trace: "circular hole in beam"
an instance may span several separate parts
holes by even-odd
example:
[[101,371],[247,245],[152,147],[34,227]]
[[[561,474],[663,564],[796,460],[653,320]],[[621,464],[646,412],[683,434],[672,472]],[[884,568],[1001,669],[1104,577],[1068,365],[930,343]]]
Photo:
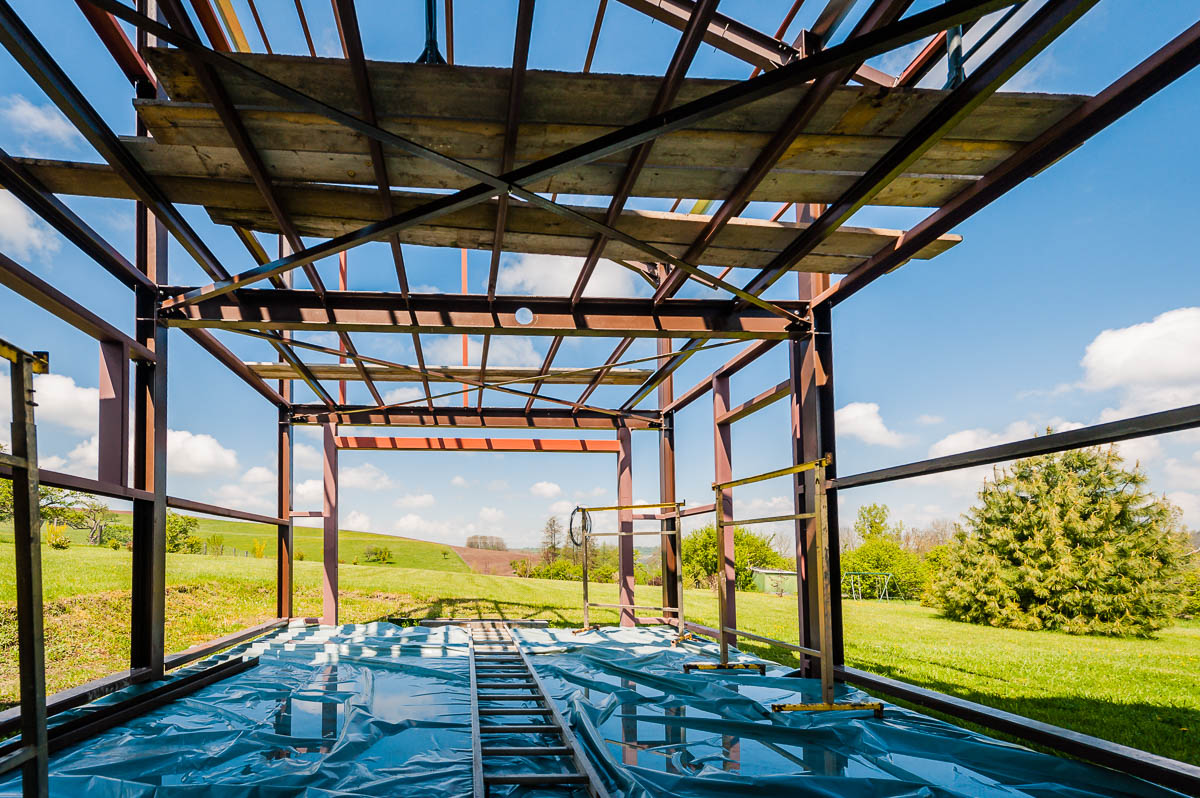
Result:
[[518,324],[525,325],[531,324],[534,319],[534,314],[528,307],[519,307],[514,314],[515,319]]

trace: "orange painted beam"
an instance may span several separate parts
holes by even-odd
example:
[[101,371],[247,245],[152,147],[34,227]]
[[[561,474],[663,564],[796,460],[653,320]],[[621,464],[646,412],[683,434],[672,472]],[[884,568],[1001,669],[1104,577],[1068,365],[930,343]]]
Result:
[[616,454],[620,450],[616,440],[570,439],[477,438],[438,438],[371,436],[339,436],[334,439],[338,449],[370,450],[493,452],[607,453]]

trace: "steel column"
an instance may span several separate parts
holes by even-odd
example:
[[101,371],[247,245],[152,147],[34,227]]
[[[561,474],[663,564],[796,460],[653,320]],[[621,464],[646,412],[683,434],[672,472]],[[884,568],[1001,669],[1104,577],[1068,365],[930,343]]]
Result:
[[338,624],[338,522],[338,450],[336,444],[336,424],[324,424],[324,435],[323,484],[323,571],[322,594],[322,624]]
[[[718,549],[717,575],[721,609],[719,625],[722,650],[722,663],[727,661],[725,650],[728,645],[736,645],[736,636],[723,630],[737,627],[736,612],[736,582],[734,526],[729,523],[734,518],[732,489],[724,489],[718,496],[716,511],[718,515],[716,529]],[[728,412],[730,399],[729,376],[714,376],[712,380],[714,447],[714,483],[726,482],[732,479],[731,424],[716,421]]]
[[[835,482],[837,465],[836,452],[833,354],[833,338],[830,305],[825,305],[814,311],[814,346],[816,353],[816,365],[820,370],[817,381],[818,451],[829,460],[823,474],[828,481]],[[828,615],[833,655],[832,664],[838,667],[844,663],[844,647],[841,598],[840,539],[839,515],[836,489],[831,486],[824,491],[818,491],[817,511],[824,510],[825,535],[828,547],[828,563],[830,582]]]
[[[634,549],[632,533],[633,529],[633,511],[625,509],[618,511],[618,532],[622,533],[618,540],[618,566],[619,604],[631,606],[635,604]],[[618,457],[617,488],[617,505],[626,506],[633,504],[632,449],[632,438],[630,428],[623,425],[618,427],[616,435],[619,448]],[[634,626],[636,621],[633,609],[622,609],[620,613],[620,626]]]
[[21,743],[29,752],[29,757],[22,766],[22,788],[24,798],[45,798],[48,793],[48,751],[47,747],[42,577],[41,572],[39,490],[33,378],[34,360],[27,352],[16,352],[10,367],[12,421],[11,425],[12,457],[19,458],[21,464],[13,463],[12,480],[12,498],[18,631],[17,638],[18,657]]
[[99,411],[97,476],[99,480],[120,485],[128,485],[129,429],[129,348],[122,343],[102,340],[99,344]]
[[[679,607],[679,577],[681,566],[676,534],[679,518],[673,514],[668,518],[663,518],[660,524],[663,534],[661,540],[661,563],[663,596],[662,603],[663,607]],[[664,415],[664,422],[659,432],[659,503],[676,502],[676,468],[674,415],[669,413]],[[673,379],[669,377],[658,386],[658,407],[665,407],[673,399]],[[671,352],[671,339],[658,339],[658,350],[660,354]],[[664,611],[665,618],[678,617],[674,611]]]
[[282,519],[287,519],[287,524],[277,524],[277,618],[289,618],[294,615],[293,600],[294,595],[293,578],[293,526],[291,518],[292,501],[293,433],[289,411],[285,408],[279,408],[277,424],[277,514]]

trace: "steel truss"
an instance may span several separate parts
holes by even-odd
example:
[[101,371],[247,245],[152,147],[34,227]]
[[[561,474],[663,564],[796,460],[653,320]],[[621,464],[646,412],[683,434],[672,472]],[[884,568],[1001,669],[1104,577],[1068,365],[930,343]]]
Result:
[[[632,429],[657,431],[660,448],[660,512],[638,516],[661,522],[663,549],[663,622],[720,638],[724,650],[736,635],[765,640],[737,629],[734,595],[726,567],[720,629],[704,629],[683,619],[679,538],[682,516],[715,512],[724,529],[732,525],[732,424],[776,402],[790,401],[793,465],[773,474],[792,479],[796,530],[800,640],[791,647],[806,657],[802,674],[844,678],[1185,790],[1200,791],[1200,769],[1080,736],[843,667],[840,596],[829,588],[838,572],[837,490],[1200,426],[1195,406],[841,478],[834,473],[835,455],[831,308],[913,257],[932,241],[1075,148],[1200,63],[1199,22],[832,285],[827,275],[799,275],[796,301],[763,298],[768,289],[1096,3],[1092,0],[1046,0],[974,68],[956,44],[962,31],[996,11],[1008,12],[985,35],[991,38],[1014,13],[1015,0],[951,0],[905,17],[911,0],[874,0],[840,43],[831,41],[854,7],[852,0],[828,0],[813,25],[789,43],[782,39],[800,6],[794,2],[775,36],[762,33],[718,12],[714,0],[619,0],[682,31],[646,118],[534,162],[514,165],[533,19],[533,0],[519,5],[499,175],[475,167],[380,127],[353,0],[332,3],[358,108],[341,110],[257,71],[236,57],[251,50],[239,25],[217,19],[208,3],[192,3],[199,29],[180,0],[82,0],[79,6],[141,99],[161,95],[145,54],[160,40],[184,51],[283,237],[273,259],[250,230],[237,230],[255,265],[234,274],[222,264],[141,164],[4,0],[0,0],[0,41],[136,196],[137,254],[130,263],[16,160],[0,151],[0,183],[133,293],[136,306],[134,335],[127,335],[19,264],[0,254],[0,282],[98,341],[102,381],[99,479],[36,470],[31,375],[46,360],[0,345],[13,366],[14,452],[0,457],[0,476],[13,478],[17,513],[18,601],[22,712],[0,714],[0,730],[21,728],[21,744],[0,754],[0,769],[23,768],[26,795],[46,795],[47,716],[133,683],[161,679],[166,670],[285,623],[292,615],[291,526],[293,516],[324,516],[326,529],[325,620],[337,620],[337,452],[344,448],[616,452],[617,456],[622,623],[635,622],[632,586]],[[829,206],[797,207],[797,220],[809,222],[784,250],[743,287],[699,267],[700,258],[838,86],[850,81],[885,87],[912,87],[945,55],[950,66],[949,91],[937,106]],[[46,700],[43,681],[36,497],[37,481],[134,501],[132,661],[128,670]],[[271,517],[166,496],[167,329],[177,326],[278,410],[278,512]],[[268,523],[278,528],[277,620],[178,655],[164,654],[165,513],[168,507]],[[797,105],[691,244],[676,256],[615,226],[656,139],[805,84]],[[383,220],[306,247],[225,87],[234,76],[267,90],[289,108],[317,114],[365,137]],[[410,290],[398,231],[498,198],[486,295],[423,295]],[[503,297],[495,293],[508,209],[514,201],[534,205],[594,236],[578,280],[568,297]],[[683,508],[675,494],[674,414],[712,394],[715,504]],[[448,373],[425,363],[420,336],[430,332],[485,336],[478,377],[453,376],[480,397],[476,407],[439,407],[428,380]],[[385,403],[367,365],[408,368],[359,353],[350,335],[366,331],[402,332],[412,338],[424,394],[420,406]],[[588,217],[526,187],[622,152],[628,157],[603,219]],[[314,263],[372,241],[389,241],[399,292],[327,291]],[[430,161],[476,182],[399,214],[394,210],[384,146]],[[337,425],[607,430],[616,440],[409,439],[338,436]],[[565,336],[602,336],[622,339],[574,402],[539,393]],[[291,437],[294,424],[321,424],[325,437],[326,505],[319,511],[295,510],[291,498]],[[652,300],[593,300],[582,295],[608,239],[640,250],[646,263],[621,262],[657,287]],[[492,335],[552,335],[550,350],[527,392],[512,386],[524,378],[489,383],[486,352]],[[712,44],[756,67],[750,79],[679,105],[674,101],[701,42]],[[263,338],[313,391],[320,404],[294,403],[289,379],[273,387],[217,340],[207,327]],[[656,368],[618,408],[587,403],[638,336],[657,339]],[[296,352],[304,349],[345,356],[369,391],[374,405],[353,405],[326,389]],[[731,407],[730,378],[785,340],[790,378]],[[672,374],[715,339],[752,342],[705,379],[676,396]],[[212,282],[192,287],[167,278],[166,235],[174,237]],[[923,51],[895,78],[863,66],[870,58],[928,38]],[[338,350],[295,340],[296,330],[332,330],[340,337]],[[719,291],[716,300],[680,300],[674,295],[690,280]],[[484,390],[523,398],[524,407],[485,406]],[[585,63],[589,72],[606,4],[601,1]],[[291,289],[295,269],[305,271],[313,290]],[[267,29],[253,2],[250,7],[265,44]],[[447,53],[453,63],[452,22],[447,13]],[[296,4],[311,53],[315,54],[302,8]],[[657,409],[637,409],[657,392]],[[119,21],[137,29],[134,44]]]

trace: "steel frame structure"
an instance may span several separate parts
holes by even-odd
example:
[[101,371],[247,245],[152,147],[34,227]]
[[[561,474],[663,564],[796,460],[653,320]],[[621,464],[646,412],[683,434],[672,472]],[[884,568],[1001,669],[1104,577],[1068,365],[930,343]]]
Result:
[[[816,569],[839,574],[836,491],[925,474],[1200,426],[1200,405],[861,474],[836,476],[832,308],[913,257],[926,245],[1075,148],[1200,63],[1200,22],[1038,136],[836,283],[828,275],[799,273],[794,301],[761,296],[799,259],[840,227],[1097,1],[1044,0],[984,59],[961,51],[961,32],[995,11],[1011,21],[1016,0],[946,0],[923,12],[906,14],[911,0],[875,0],[837,44],[834,33],[850,18],[854,0],[826,0],[810,28],[784,41],[802,1],[792,2],[775,36],[718,13],[716,0],[619,0],[682,32],[646,118],[539,160],[515,166],[535,0],[519,2],[499,174],[489,173],[381,127],[353,0],[333,0],[333,10],[358,107],[346,112],[257,71],[234,56],[252,50],[231,6],[222,2],[219,18],[208,1],[140,0],[78,0],[78,6],[140,99],[163,97],[147,49],[165,41],[185,52],[255,187],[283,234],[273,259],[250,230],[236,229],[254,264],[239,271],[227,269],[5,0],[0,0],[0,42],[136,196],[136,246],[132,264],[19,162],[0,151],[0,183],[134,294],[135,334],[128,335],[1,253],[0,282],[97,341],[101,382],[100,462],[97,480],[36,469],[31,372],[45,360],[4,347],[13,367],[14,453],[0,457],[0,476],[12,478],[18,497],[18,580],[22,711],[0,714],[0,729],[22,728],[22,745],[0,760],[0,768],[23,767],[26,796],[46,794],[47,712],[61,711],[132,683],[162,679],[166,670],[287,622],[292,616],[292,518],[321,515],[325,526],[325,621],[337,621],[337,462],[340,449],[567,451],[617,453],[622,543],[632,530],[632,430],[655,431],[659,445],[660,514],[645,515],[662,523],[664,622],[719,638],[724,648],[738,631],[732,589],[732,535],[723,535],[726,562],[720,630],[705,629],[680,617],[680,518],[714,511],[728,531],[732,512],[732,424],[778,401],[789,400],[793,487],[801,651],[827,652],[818,665],[845,678],[1180,788],[1200,790],[1200,770],[991,710],[844,667],[839,591],[822,600]],[[134,534],[132,644],[130,669],[46,699],[40,638],[36,495],[37,481],[132,502]],[[807,222],[787,248],[742,287],[700,267],[700,257],[724,225],[740,214],[801,129],[847,80],[885,88],[914,86],[944,57],[950,66],[949,90],[932,111],[828,206],[796,205],[797,221]],[[177,327],[277,409],[277,513],[269,517],[166,495],[168,328]],[[278,531],[277,620],[175,656],[164,654],[165,517],[167,507],[270,524]],[[691,244],[678,256],[620,230],[617,222],[656,139],[805,84],[802,99]],[[286,106],[337,122],[365,139],[383,220],[306,247],[227,88],[234,77],[273,94]],[[425,295],[409,290],[399,231],[498,198],[486,295]],[[518,201],[544,210],[594,237],[575,287],[567,297],[503,297],[495,293],[509,207]],[[715,505],[680,509],[675,486],[675,414],[712,393]],[[526,187],[540,180],[623,153],[626,161],[603,219],[588,217]],[[390,243],[399,292],[346,291],[345,270],[337,291],[325,289],[315,263],[373,240]],[[396,213],[384,146],[441,166],[476,183]],[[608,430],[616,440],[370,438],[338,435],[338,426]],[[564,337],[596,335],[621,339],[574,402],[543,394]],[[608,239],[643,252],[646,263],[620,263],[657,287],[652,300],[594,300],[583,295]],[[490,377],[487,353],[491,335],[548,335],[553,343],[526,392]],[[292,507],[292,434],[297,423],[323,429],[325,505],[319,512]],[[748,80],[677,105],[674,102],[700,43],[708,42],[755,68]],[[209,331],[234,331],[266,341],[318,398],[317,404],[294,401],[291,378],[272,386]],[[637,337],[657,338],[656,368],[618,408],[587,403]],[[483,334],[483,353],[476,378],[425,364],[422,333]],[[730,406],[730,378],[785,340],[789,378],[737,406]],[[374,405],[347,404],[344,387],[334,396],[296,352],[312,350],[343,357],[371,395]],[[713,339],[752,341],[709,376],[676,395],[672,374]],[[416,368],[361,354],[350,336],[379,331],[404,333],[414,344]],[[388,405],[377,391],[370,366],[412,371],[422,382],[422,400]],[[167,235],[175,239],[212,282],[204,287],[168,280]],[[869,58],[924,39],[923,51],[896,77],[863,65]],[[475,407],[436,406],[430,377],[461,383],[478,397]],[[622,623],[633,623],[632,558],[621,548]],[[295,340],[297,330],[331,330],[339,336],[337,350]],[[689,279],[715,289],[717,300],[683,300],[673,297]],[[589,72],[608,2],[600,0],[583,70]],[[485,406],[484,394],[518,396],[525,406]],[[452,5],[446,0],[447,54],[453,64]],[[302,4],[295,3],[311,55],[316,54]],[[295,269],[304,270],[312,290],[291,287]],[[267,52],[265,16],[249,3]],[[822,460],[824,473],[801,465]],[[654,393],[656,408],[639,407]],[[138,119],[137,138],[150,136]],[[816,673],[811,659],[799,673]]]

